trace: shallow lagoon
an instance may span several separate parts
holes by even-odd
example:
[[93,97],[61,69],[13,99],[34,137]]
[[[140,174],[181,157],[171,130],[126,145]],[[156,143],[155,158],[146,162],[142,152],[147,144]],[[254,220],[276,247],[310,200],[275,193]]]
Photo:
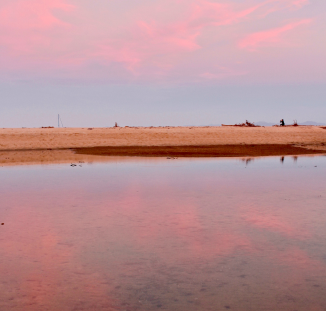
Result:
[[0,167],[0,222],[4,224],[0,229],[0,310],[70,310],[250,310],[326,310],[326,157],[270,158],[251,159],[135,159],[88,164],[84,163],[79,166],[61,165]]

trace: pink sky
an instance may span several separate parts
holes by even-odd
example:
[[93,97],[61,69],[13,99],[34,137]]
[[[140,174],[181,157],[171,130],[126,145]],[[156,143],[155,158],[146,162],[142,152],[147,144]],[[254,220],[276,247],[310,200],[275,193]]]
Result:
[[[280,65],[285,69],[281,79],[285,82],[324,82],[326,77],[324,66],[325,44],[320,42],[325,30],[326,2],[309,0],[227,0],[223,1],[193,0],[128,0],[124,1],[56,0],[2,0],[0,4],[0,66],[1,78],[21,78],[80,79],[88,81],[106,81],[128,83],[132,82],[207,83],[235,80],[275,82],[278,78],[274,68]],[[307,59],[299,76],[294,69],[302,59]]]

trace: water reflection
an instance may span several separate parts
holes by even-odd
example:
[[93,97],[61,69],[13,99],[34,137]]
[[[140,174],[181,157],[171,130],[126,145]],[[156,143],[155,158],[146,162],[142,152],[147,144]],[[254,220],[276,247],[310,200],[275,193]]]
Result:
[[326,232],[325,189],[325,164],[322,158],[304,158],[305,169],[299,168],[290,161],[285,161],[283,166],[278,166],[276,158],[255,161],[246,171],[238,161],[226,160],[167,161],[153,165],[144,165],[148,162],[96,164],[73,168],[69,166],[37,167],[1,170],[0,193],[2,200],[0,222],[6,223],[1,227],[0,270],[0,310],[222,310],[226,309],[247,310],[324,310],[326,306],[325,290],[326,284],[325,236]]
[[251,162],[255,160],[255,158],[252,158],[248,157],[246,158],[242,158],[241,160],[243,163],[244,161],[246,165],[250,164]]

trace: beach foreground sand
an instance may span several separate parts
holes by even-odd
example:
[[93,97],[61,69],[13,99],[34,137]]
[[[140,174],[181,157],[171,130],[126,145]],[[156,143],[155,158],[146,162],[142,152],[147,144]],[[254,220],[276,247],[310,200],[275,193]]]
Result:
[[242,157],[249,156],[290,155],[326,153],[326,128],[314,126],[298,126],[296,127],[255,127],[251,128],[237,127],[146,127],[88,128],[70,128],[0,129],[0,163],[5,164],[60,161],[60,159],[67,162],[77,160],[74,154],[96,156],[94,155],[141,156],[215,157],[236,156]]

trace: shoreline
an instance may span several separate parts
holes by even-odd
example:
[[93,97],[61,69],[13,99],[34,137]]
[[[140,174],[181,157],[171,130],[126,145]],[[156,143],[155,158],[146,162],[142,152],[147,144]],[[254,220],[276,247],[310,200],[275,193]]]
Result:
[[116,162],[127,161],[136,161],[144,159],[149,159],[157,161],[167,159],[184,158],[182,159],[201,158],[211,159],[224,158],[232,158],[249,159],[274,156],[291,156],[295,157],[300,156],[321,156],[326,155],[326,153],[319,150],[314,150],[288,145],[228,145],[221,145],[217,146],[154,146],[100,147],[70,149],[56,149],[22,150],[0,151],[0,166],[37,165],[84,163]]
[[92,157],[92,161],[107,156],[145,157],[249,157],[299,155],[311,155],[326,154],[326,131],[324,127],[310,126],[302,127],[252,127],[248,128],[240,127],[141,127],[95,128],[48,128],[26,129],[0,129],[0,165],[15,165],[15,163],[60,163],[74,161],[83,157]]

